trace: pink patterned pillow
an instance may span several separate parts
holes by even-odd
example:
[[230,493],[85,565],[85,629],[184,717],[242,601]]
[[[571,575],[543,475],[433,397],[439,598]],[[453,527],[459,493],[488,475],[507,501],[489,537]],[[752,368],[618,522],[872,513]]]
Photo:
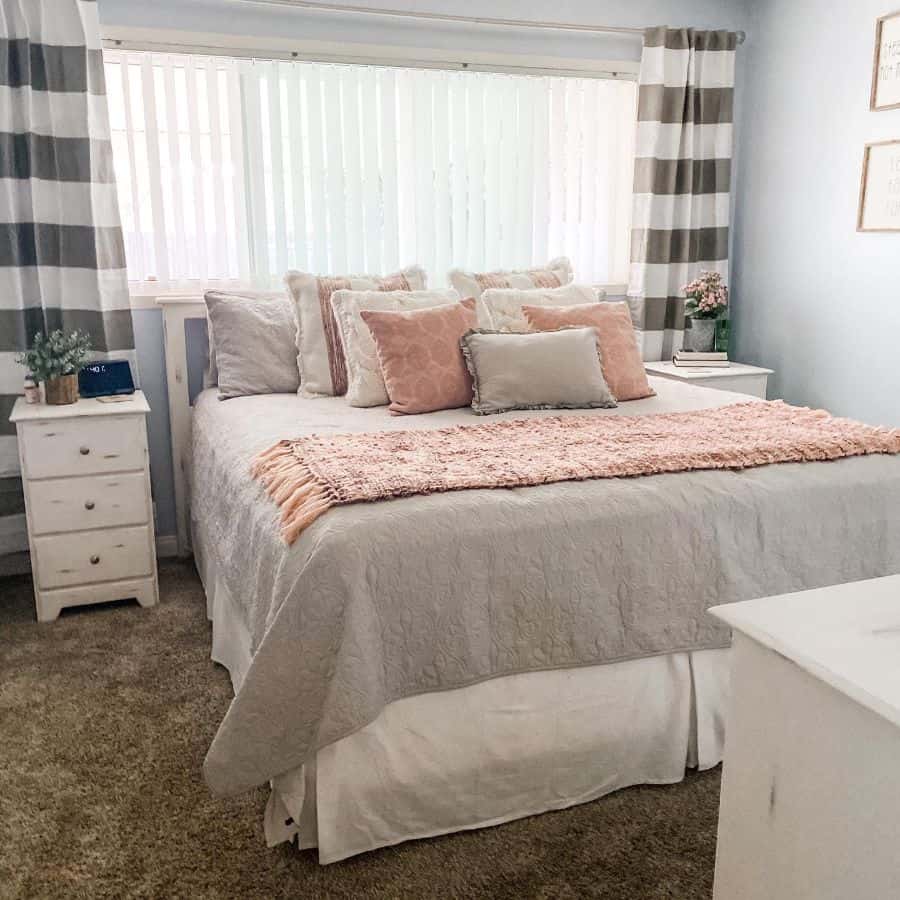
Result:
[[470,405],[472,398],[472,382],[460,348],[460,338],[468,331],[476,327],[475,299],[469,298],[458,303],[417,310],[395,311],[360,310],[360,315],[372,334],[390,403],[391,414],[414,414]]
[[523,313],[534,330],[547,331],[576,326],[594,326],[598,332],[603,375],[612,393],[619,402],[647,397],[656,394],[649,385],[634,331],[628,306],[626,302],[604,302],[566,307],[523,306]]

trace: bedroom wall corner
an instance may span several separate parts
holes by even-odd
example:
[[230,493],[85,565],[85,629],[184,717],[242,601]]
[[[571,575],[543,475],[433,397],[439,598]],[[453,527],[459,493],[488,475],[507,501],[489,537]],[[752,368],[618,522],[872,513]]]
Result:
[[856,222],[864,143],[900,138],[900,110],[870,112],[869,105],[876,18],[897,7],[889,0],[861,0],[853,4],[836,4],[823,0],[757,0],[748,30],[742,164],[738,174],[733,273],[736,357],[775,369],[770,392],[793,403],[821,407],[875,424],[900,426],[900,353],[900,233],[857,233]]

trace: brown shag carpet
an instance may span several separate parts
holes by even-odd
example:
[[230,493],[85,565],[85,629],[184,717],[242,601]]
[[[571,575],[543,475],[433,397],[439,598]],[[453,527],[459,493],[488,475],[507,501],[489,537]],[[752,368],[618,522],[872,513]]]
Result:
[[279,898],[678,898],[707,898],[711,895],[719,785],[719,771],[689,775],[683,783],[667,787],[636,787],[566,811],[553,812],[497,827],[404,844],[321,868],[313,851],[299,852],[287,845],[267,850],[261,828],[266,791],[224,801],[211,798],[199,772],[206,749],[232,697],[228,674],[209,660],[210,634],[199,580],[190,564],[169,561],[161,566],[161,605],[148,611],[127,603],[64,611],[57,623],[37,625],[28,577],[0,579],[0,898]]

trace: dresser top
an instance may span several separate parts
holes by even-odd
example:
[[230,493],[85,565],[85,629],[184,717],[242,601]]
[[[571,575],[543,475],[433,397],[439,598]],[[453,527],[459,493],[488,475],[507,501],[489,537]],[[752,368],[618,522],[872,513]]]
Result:
[[900,576],[890,576],[813,590],[714,607],[710,612],[740,632],[794,662],[803,669],[860,704],[900,727]]
[[126,400],[107,402],[97,398],[83,398],[72,404],[63,405],[35,404],[27,404],[23,396],[16,401],[10,416],[10,422],[43,421],[82,417],[93,417],[132,414],[146,414],[150,412],[150,408],[142,391],[137,391]]

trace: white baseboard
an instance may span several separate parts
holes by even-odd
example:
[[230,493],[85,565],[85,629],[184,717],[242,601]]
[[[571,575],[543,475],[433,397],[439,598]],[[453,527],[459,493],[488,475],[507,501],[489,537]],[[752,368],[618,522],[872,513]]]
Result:
[[178,556],[177,537],[174,533],[167,535],[156,535],[156,547],[157,557],[162,558],[174,557]]

